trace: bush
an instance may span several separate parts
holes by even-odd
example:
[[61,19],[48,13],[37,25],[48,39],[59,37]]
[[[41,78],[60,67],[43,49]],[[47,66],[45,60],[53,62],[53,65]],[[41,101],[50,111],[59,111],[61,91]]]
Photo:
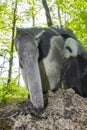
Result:
[[28,92],[25,87],[20,87],[17,83],[17,81],[16,83],[17,79],[12,79],[9,85],[8,83],[7,85],[6,80],[8,79],[4,78],[0,78],[0,82],[1,80],[0,85],[0,103],[9,103],[13,101],[14,100],[18,101],[22,99],[22,100],[26,98],[27,98],[28,94]]

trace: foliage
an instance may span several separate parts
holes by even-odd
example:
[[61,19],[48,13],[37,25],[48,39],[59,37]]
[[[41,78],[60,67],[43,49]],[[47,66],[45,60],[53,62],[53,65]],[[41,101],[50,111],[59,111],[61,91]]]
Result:
[[64,26],[65,26],[72,29],[72,31],[73,29],[75,33],[79,40],[85,44],[87,44],[87,36],[86,38],[87,34],[87,29],[86,31],[87,25],[87,18],[86,20],[87,14],[87,1],[83,0],[82,1],[80,0],[73,0],[71,1],[67,0],[63,0],[59,1],[61,0],[56,0],[56,3],[59,4],[61,12],[63,13],[63,17],[62,21],[64,21]]
[[[13,98],[15,101],[16,99],[19,100],[20,98],[20,100],[24,98],[24,99],[27,98],[28,94],[28,93],[25,87],[20,87],[17,83],[17,79],[16,78],[11,80],[10,84],[8,85],[7,86],[6,80],[8,79],[4,78],[0,78],[1,83],[0,84],[0,103],[8,103],[12,102]],[[2,83],[2,80],[5,81],[5,82]]]

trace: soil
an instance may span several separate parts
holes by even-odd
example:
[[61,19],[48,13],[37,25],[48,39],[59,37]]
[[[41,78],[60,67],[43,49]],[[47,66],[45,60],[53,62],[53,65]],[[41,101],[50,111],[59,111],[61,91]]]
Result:
[[60,89],[54,93],[50,91],[49,90],[48,97],[48,104],[45,110],[41,113],[39,117],[32,116],[32,110],[34,113],[34,110],[29,100],[23,101],[19,103],[13,103],[6,106],[4,106],[0,105],[0,130],[87,130],[87,98],[84,98],[76,94],[75,93],[72,89],[62,90]]

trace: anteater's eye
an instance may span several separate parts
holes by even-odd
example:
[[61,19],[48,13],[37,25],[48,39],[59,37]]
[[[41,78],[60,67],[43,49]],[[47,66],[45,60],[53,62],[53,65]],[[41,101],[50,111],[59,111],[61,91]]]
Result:
[[72,51],[72,49],[68,46],[66,46],[66,50],[67,48],[71,53]]

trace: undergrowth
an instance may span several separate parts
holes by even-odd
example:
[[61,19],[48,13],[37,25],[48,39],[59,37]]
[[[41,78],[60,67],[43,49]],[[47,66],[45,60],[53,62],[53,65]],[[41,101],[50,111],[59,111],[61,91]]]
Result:
[[17,101],[25,99],[28,97],[28,92],[25,87],[20,87],[17,83],[17,79],[12,79],[9,85],[8,83],[7,85],[6,80],[8,79],[4,78],[0,78],[0,103],[8,104],[9,103],[13,102],[13,100],[17,102]]

